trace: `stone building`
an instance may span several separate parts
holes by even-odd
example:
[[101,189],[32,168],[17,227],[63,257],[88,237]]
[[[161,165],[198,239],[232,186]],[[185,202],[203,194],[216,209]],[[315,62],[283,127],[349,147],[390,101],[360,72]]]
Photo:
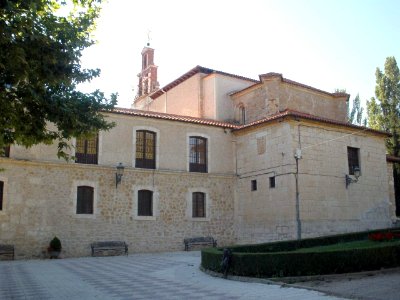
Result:
[[[129,243],[129,252],[166,251],[183,250],[183,238],[210,235],[217,239],[219,245],[254,243],[389,227],[396,221],[392,168],[396,158],[386,158],[385,133],[347,123],[347,94],[326,92],[288,79],[277,73],[261,74],[257,80],[197,66],[162,88],[158,87],[156,67],[154,63],[154,50],[146,46],[142,52],[142,70],[139,76],[139,92],[133,104],[133,109],[117,108],[106,116],[117,125],[108,132],[99,132],[97,138],[73,140],[71,154],[76,157],[75,163],[57,159],[55,145],[39,145],[28,149],[12,144],[6,156],[0,159],[0,242],[15,244],[17,257],[41,257],[51,238],[56,235],[62,240],[64,256],[90,256],[90,242],[106,240],[123,240]],[[125,168],[120,182],[115,179],[119,163]]]

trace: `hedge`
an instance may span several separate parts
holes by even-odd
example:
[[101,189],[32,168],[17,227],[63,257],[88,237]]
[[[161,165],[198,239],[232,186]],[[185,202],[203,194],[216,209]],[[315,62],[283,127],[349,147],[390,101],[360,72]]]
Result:
[[[264,277],[304,276],[322,274],[333,274],[374,270],[382,268],[395,267],[400,266],[400,241],[395,241],[383,243],[378,242],[374,247],[359,249],[350,249],[321,252],[312,250],[305,252],[292,252],[297,249],[328,245],[339,243],[368,239],[368,234],[372,232],[388,232],[392,229],[355,233],[318,238],[253,245],[237,246],[229,247],[233,252],[232,264],[229,273],[241,276]],[[222,248],[210,248],[202,251],[202,267],[216,272],[221,272]]]

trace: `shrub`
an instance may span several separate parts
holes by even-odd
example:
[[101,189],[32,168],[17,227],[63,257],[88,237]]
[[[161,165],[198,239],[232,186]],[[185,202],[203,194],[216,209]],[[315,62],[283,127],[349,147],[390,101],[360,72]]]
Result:
[[[332,274],[373,270],[388,267],[400,267],[400,240],[387,243],[379,243],[363,248],[333,247],[336,249],[316,249],[311,247],[324,246],[355,241],[367,241],[371,234],[383,233],[385,237],[396,237],[400,232],[392,230],[375,231],[354,233],[294,241],[288,241],[254,245],[246,245],[229,247],[233,252],[233,258],[230,273],[242,276],[265,277],[302,276],[321,274]],[[210,248],[202,250],[202,267],[217,272],[221,272],[222,248]],[[300,251],[294,250],[303,249]]]
[[49,250],[54,251],[61,251],[62,247],[61,242],[56,236],[50,241],[49,248]]

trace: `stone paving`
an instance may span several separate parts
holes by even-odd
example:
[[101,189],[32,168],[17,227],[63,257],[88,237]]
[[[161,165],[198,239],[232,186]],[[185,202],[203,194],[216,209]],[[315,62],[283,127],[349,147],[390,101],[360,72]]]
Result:
[[309,300],[320,299],[327,300],[342,299],[325,295],[320,292],[271,284],[233,281],[209,276],[199,270],[200,258],[200,252],[194,252],[183,252],[148,254],[136,254],[127,256],[105,257],[92,257],[51,260],[0,261],[0,299],[144,299],[278,299]]

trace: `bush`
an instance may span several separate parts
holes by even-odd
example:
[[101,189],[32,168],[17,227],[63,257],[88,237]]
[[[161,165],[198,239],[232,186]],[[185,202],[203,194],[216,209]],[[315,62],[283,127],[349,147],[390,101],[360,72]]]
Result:
[[[395,241],[384,243],[378,243],[374,244],[368,248],[352,249],[345,248],[334,250],[329,250],[313,249],[310,247],[323,246],[362,240],[368,240],[369,233],[386,232],[395,232],[388,230],[363,232],[294,241],[277,242],[265,244],[237,246],[229,247],[233,252],[232,264],[230,269],[230,273],[241,276],[268,277],[301,276],[324,274],[332,274],[373,270],[390,267],[396,267],[400,266],[400,241]],[[221,272],[222,248],[210,248],[202,251],[202,267],[217,272]],[[298,249],[305,249],[297,252]]]
[[50,241],[50,243],[49,247],[51,251],[61,251],[62,247],[61,242],[56,236]]

